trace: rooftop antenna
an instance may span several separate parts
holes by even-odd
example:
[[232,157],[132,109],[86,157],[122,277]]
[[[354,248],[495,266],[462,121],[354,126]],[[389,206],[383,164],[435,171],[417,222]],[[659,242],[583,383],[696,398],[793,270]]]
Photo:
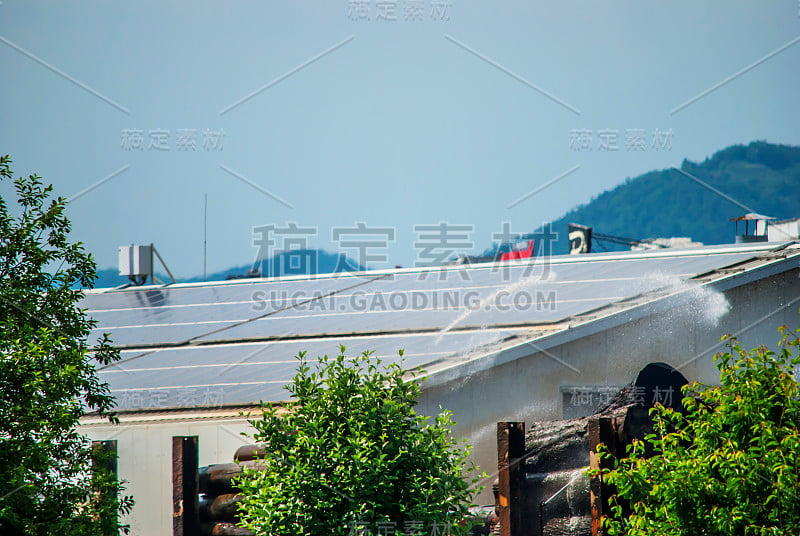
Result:
[[203,264],[203,281],[206,282],[207,280],[206,264],[207,258],[207,191],[204,195],[204,209],[203,213],[204,225]]

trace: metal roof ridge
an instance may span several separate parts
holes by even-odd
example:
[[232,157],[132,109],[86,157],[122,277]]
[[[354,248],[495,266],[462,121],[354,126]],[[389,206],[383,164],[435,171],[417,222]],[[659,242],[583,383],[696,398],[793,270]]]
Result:
[[[181,421],[245,421],[246,417],[241,416],[239,412],[244,412],[256,410],[262,406],[259,402],[251,404],[225,404],[215,407],[205,407],[199,406],[132,409],[118,409],[114,411],[119,420],[119,426],[138,423],[148,423],[171,422],[177,419]],[[95,413],[89,413],[80,418],[80,427],[86,427],[107,426],[112,425],[107,418],[100,416]],[[269,403],[279,408],[283,407],[290,402],[278,402]]]
[[141,290],[151,290],[272,283],[295,281],[312,281],[324,279],[364,278],[370,280],[396,274],[433,273],[445,271],[475,270],[498,266],[507,267],[523,266],[540,263],[544,265],[543,258],[547,258],[549,264],[566,264],[613,261],[618,260],[633,260],[662,257],[674,257],[716,255],[731,253],[741,253],[780,250],[797,242],[791,241],[784,242],[768,242],[737,244],[707,245],[690,248],[667,248],[654,250],[593,253],[577,255],[555,255],[503,261],[489,261],[481,263],[385,269],[354,272],[345,272],[239,279],[217,281],[179,283],[166,285],[149,285],[107,288],[85,289],[83,294],[88,295]]

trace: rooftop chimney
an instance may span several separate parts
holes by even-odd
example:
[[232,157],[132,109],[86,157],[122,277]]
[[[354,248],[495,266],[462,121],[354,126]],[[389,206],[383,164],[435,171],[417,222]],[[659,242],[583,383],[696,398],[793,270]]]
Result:
[[[767,229],[767,222],[775,218],[754,213],[748,213],[730,220],[735,222],[736,231],[735,242],[738,243],[768,242]],[[743,234],[740,234],[740,227],[743,222]]]

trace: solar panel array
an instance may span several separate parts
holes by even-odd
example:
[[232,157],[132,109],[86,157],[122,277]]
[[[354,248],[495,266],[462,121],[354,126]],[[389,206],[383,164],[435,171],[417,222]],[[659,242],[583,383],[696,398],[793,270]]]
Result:
[[91,340],[107,332],[122,350],[122,361],[99,371],[102,380],[109,382],[121,408],[135,409],[243,404],[288,398],[284,387],[297,367],[293,356],[305,349],[311,357],[334,352],[339,343],[347,344],[349,353],[371,350],[388,361],[396,360],[398,348],[406,350],[405,366],[414,367],[502,340],[529,325],[555,322],[641,293],[664,287],[671,282],[752,258],[758,251],[707,248],[696,254],[670,253],[643,255],[593,255],[551,258],[548,263],[537,262],[450,267],[442,270],[355,274],[286,280],[258,280],[126,289],[88,293],[81,304],[98,323]]
[[103,369],[100,376],[111,385],[120,409],[153,409],[171,407],[212,406],[288,400],[290,395],[284,388],[294,375],[298,364],[297,355],[305,350],[310,362],[323,355],[337,355],[339,343],[346,345],[349,357],[367,351],[386,363],[399,361],[398,350],[405,350],[404,368],[412,369],[458,353],[465,348],[474,348],[498,341],[512,334],[505,330],[483,330],[476,332],[452,332],[441,334],[410,334],[387,336],[354,337],[343,340],[335,338],[322,338],[311,340],[285,340],[262,343],[241,343],[218,345],[168,348],[146,351],[124,350],[120,361]]

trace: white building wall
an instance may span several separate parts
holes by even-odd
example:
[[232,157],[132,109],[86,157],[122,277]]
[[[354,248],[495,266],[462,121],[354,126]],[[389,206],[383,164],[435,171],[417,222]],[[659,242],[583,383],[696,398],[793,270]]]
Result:
[[795,219],[778,222],[768,222],[767,231],[768,241],[773,242],[784,242],[790,240],[796,240],[800,239],[800,218],[795,218]]
[[787,303],[800,297],[800,270],[795,270],[728,291],[725,296],[730,308],[715,325],[704,318],[720,303],[712,299],[701,300],[701,306],[690,306],[635,321],[549,349],[548,355],[531,348],[531,354],[521,359],[503,364],[447,384],[423,390],[418,411],[426,416],[435,413],[440,406],[452,411],[456,422],[455,435],[467,438],[474,448],[473,461],[490,476],[484,483],[485,489],[478,497],[478,504],[492,504],[491,488],[496,472],[496,421],[524,421],[529,424],[538,420],[561,419],[563,414],[561,387],[580,385],[593,386],[624,385],[634,380],[639,371],[650,362],[665,362],[679,369],[691,381],[718,383],[718,373],[712,356],[725,347],[718,341],[725,333],[737,333],[743,347],[748,350],[762,343],[775,349],[780,338],[777,328],[784,323],[795,330],[800,324],[800,300],[787,307]]
[[130,514],[123,521],[131,525],[131,534],[137,536],[172,536],[172,436],[198,436],[199,466],[233,461],[233,455],[237,448],[250,442],[238,434],[251,429],[245,420],[236,416],[220,417],[211,419],[187,412],[159,416],[170,420],[158,422],[156,415],[120,417],[120,425],[102,424],[87,424],[80,429],[93,440],[118,440],[118,471],[120,479],[127,481],[126,494],[134,496],[135,506]]

